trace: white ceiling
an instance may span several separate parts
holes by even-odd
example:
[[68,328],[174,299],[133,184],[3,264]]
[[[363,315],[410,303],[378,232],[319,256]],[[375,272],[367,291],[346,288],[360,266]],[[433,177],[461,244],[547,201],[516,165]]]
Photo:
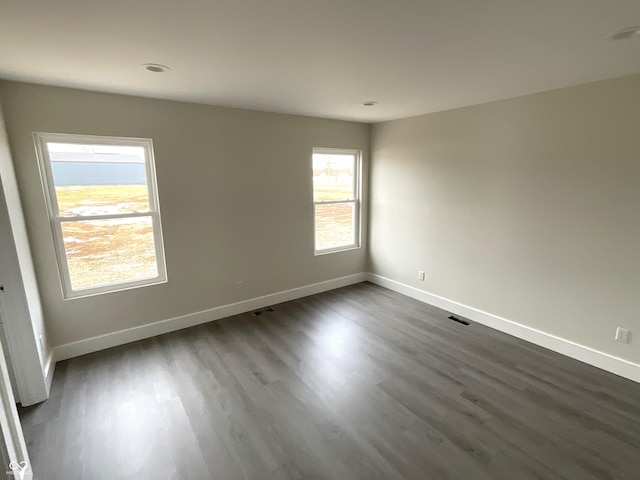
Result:
[[[640,0],[111,0],[0,0],[0,78],[202,103],[370,122],[377,122],[485,102],[640,72],[640,36],[626,41],[607,41],[604,37],[623,28],[640,24]],[[148,73],[140,64],[149,62],[169,65],[173,71],[163,74]],[[376,107],[361,106],[366,99],[380,102]]]

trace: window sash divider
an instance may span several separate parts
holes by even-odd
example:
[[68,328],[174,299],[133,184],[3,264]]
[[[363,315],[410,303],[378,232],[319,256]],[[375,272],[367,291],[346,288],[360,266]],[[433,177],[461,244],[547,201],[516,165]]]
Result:
[[321,201],[313,201],[314,205],[322,205],[333,204],[354,203],[354,205],[357,201],[357,199],[350,199],[348,200],[341,200]]
[[59,224],[66,222],[73,222],[88,221],[101,220],[120,219],[125,218],[148,217],[153,217],[158,213],[152,210],[151,211],[141,212],[133,212],[117,214],[87,215],[89,216],[75,216],[69,217],[61,216],[57,216],[52,219]]

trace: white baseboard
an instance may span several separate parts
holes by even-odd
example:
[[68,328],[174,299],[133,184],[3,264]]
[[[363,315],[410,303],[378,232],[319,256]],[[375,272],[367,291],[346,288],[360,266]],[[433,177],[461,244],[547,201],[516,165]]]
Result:
[[601,369],[640,383],[640,365],[550,334],[445,298],[410,286],[369,272],[365,277],[370,282],[408,296],[415,299],[469,319],[497,330],[583,362]]
[[497,330],[634,381],[640,383],[640,365],[492,314],[372,273],[360,273],[292,289],[185,315],[54,347],[52,356],[48,359],[45,369],[47,388],[50,388],[56,362],[120,345],[136,341],[269,306],[365,281],[373,283],[450,312],[464,317]]
[[359,273],[267,295],[243,301],[156,322],[82,340],[54,347],[54,360],[59,361],[163,334],[234,315],[241,314],[271,305],[281,303],[338,288],[366,281],[367,274]]

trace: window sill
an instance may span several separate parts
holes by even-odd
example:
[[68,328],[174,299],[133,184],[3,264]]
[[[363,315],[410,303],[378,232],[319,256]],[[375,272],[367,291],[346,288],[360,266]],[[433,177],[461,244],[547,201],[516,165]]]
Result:
[[314,256],[320,256],[329,254],[349,251],[359,249],[361,248],[361,245],[351,245],[349,246],[337,247],[335,248],[323,250],[315,250],[314,252]]
[[66,292],[64,299],[67,300],[74,300],[94,296],[120,292],[135,289],[167,283],[167,278],[154,278],[138,282],[133,282],[111,285],[101,287],[82,290],[70,291]]

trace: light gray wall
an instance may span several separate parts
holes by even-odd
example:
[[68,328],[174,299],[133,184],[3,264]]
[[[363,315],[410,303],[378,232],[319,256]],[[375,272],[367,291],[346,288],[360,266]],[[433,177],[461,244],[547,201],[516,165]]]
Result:
[[[640,97],[640,74],[581,86],[375,125],[372,132],[369,267],[372,272],[630,361],[640,362]],[[632,329],[636,335],[629,346],[613,341],[616,325]],[[417,270],[426,270],[426,282],[417,281]]]
[[[313,253],[311,155],[313,146],[363,149],[366,170],[371,126],[363,124],[148,99],[8,82],[1,82],[0,87],[9,137],[50,338],[54,346],[285,290],[365,271],[366,245],[359,250],[315,257]],[[35,131],[45,132],[144,137],[153,138],[169,283],[79,299],[63,300],[38,170],[32,136]],[[236,292],[237,280],[244,280],[245,291]]]

